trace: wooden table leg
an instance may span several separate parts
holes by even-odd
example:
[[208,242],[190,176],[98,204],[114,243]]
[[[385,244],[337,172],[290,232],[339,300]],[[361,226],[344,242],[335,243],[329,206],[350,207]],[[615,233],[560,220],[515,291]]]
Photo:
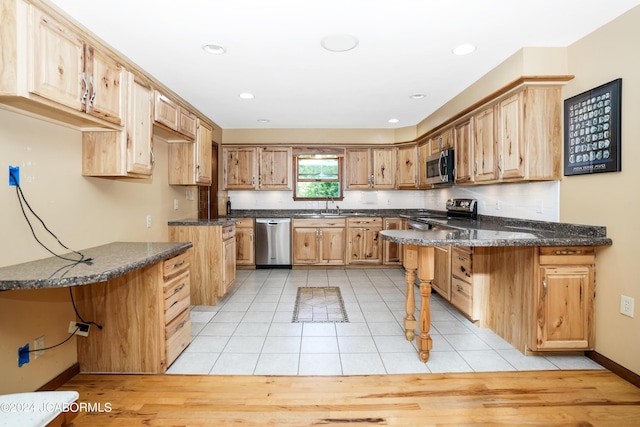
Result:
[[417,344],[419,352],[419,357],[422,362],[427,362],[432,345],[432,340],[429,333],[430,329],[430,300],[432,280],[434,279],[434,248],[430,246],[420,246],[418,250],[418,277],[420,284],[421,303],[419,325],[420,323],[420,333],[417,339]]
[[405,244],[403,247],[403,265],[405,269],[406,290],[405,303],[405,310],[406,314],[404,320],[405,335],[407,340],[412,341],[415,335],[415,330],[417,323],[414,316],[415,308],[415,298],[414,289],[416,276],[416,272],[418,267],[418,246]]

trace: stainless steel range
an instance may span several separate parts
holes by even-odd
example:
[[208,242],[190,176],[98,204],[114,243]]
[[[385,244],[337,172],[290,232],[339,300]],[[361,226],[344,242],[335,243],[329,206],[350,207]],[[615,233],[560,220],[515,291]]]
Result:
[[411,218],[408,223],[409,229],[424,230],[435,229],[456,228],[446,222],[449,220],[455,219],[466,220],[477,220],[477,200],[466,198],[453,198],[446,201],[446,214],[441,214],[437,213]]

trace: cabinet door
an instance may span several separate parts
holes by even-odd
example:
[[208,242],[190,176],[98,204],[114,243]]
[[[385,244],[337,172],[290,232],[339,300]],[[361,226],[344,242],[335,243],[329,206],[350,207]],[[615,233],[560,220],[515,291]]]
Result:
[[198,120],[195,156],[196,156],[195,163],[195,180],[196,184],[205,185],[211,185],[212,181],[212,139],[213,131],[207,124]]
[[381,264],[381,250],[379,234],[382,229],[376,228],[368,228],[366,227],[356,228],[348,227],[349,247],[347,262],[355,264]]
[[494,108],[493,106],[482,111],[474,116],[474,146],[475,168],[475,182],[488,181],[496,180],[496,142],[494,126]]
[[255,264],[255,257],[254,240],[253,236],[254,232],[253,228],[236,228],[236,265],[249,265],[251,266]]
[[475,178],[473,168],[474,163],[473,154],[472,123],[472,118],[469,119],[455,126],[454,131],[455,153],[455,161],[456,165],[455,170],[456,177],[455,180],[456,184],[473,182]]
[[335,265],[345,265],[345,228],[335,227],[337,228],[323,228],[319,229],[320,243],[320,255],[319,259],[322,264]]
[[537,350],[588,350],[594,348],[594,326],[593,322],[594,306],[594,271],[592,266],[568,266],[551,266],[539,267],[540,278],[537,286],[536,333],[537,340],[534,347]]
[[394,189],[396,185],[397,155],[397,149],[394,147],[390,148],[375,148],[371,149],[372,164],[373,188],[378,189]]
[[315,228],[294,227],[292,233],[292,252],[293,264],[316,264],[320,258],[319,253],[320,247],[319,243],[320,235],[319,229]]
[[432,282],[432,286],[435,291],[448,301],[451,299],[451,248],[448,246],[434,247],[434,278]]
[[236,242],[235,237],[223,241],[223,253],[221,287],[220,285],[218,297],[223,297],[231,288],[235,282],[236,278]]
[[172,100],[158,91],[155,91],[154,114],[154,118],[155,122],[162,124],[173,130],[177,130],[179,118],[179,106]]
[[199,122],[196,115],[185,109],[181,107],[178,110],[178,124],[177,131],[182,134],[192,139],[196,139],[197,130]]
[[126,127],[127,137],[127,171],[131,173],[146,175],[151,175],[155,160],[153,154],[153,148],[152,144],[153,134],[153,124],[152,119],[153,109],[153,95],[151,87],[130,74],[128,80],[129,89]]
[[431,154],[436,154],[443,150],[452,148],[454,147],[453,134],[450,128],[437,135],[431,138]]
[[90,88],[85,108],[87,113],[119,125],[122,125],[124,121],[123,113],[125,109],[126,92],[127,88],[125,73],[125,69],[117,62],[100,51],[90,46],[86,46],[85,53],[85,69]]
[[498,130],[498,168],[500,172],[500,179],[521,178],[525,178],[525,151],[523,145],[523,92],[519,93],[504,100],[498,104],[499,113]]
[[290,147],[262,148],[258,149],[259,165],[259,174],[258,189],[291,189],[291,162],[292,156]]
[[[384,239],[383,250],[383,264],[388,265],[402,265],[402,245],[398,243],[392,242]],[[383,222],[384,226],[384,230],[402,230],[402,220],[399,218],[385,218]]]
[[425,188],[429,186],[427,182],[426,173],[426,166],[427,158],[431,155],[430,141],[425,141],[418,144],[418,188]]
[[397,157],[397,180],[398,188],[402,188],[413,189],[417,188],[418,183],[417,172],[418,150],[417,145],[413,145],[398,148]]
[[370,171],[370,150],[367,148],[358,149],[354,148],[350,148],[346,150],[345,173],[345,189],[349,190],[366,189],[370,189],[372,181]]
[[34,7],[30,5],[30,23],[28,43],[30,52],[28,68],[29,78],[29,92],[79,111],[84,111],[84,106],[88,99],[89,95],[88,77],[84,73],[84,42],[73,33]]
[[224,189],[254,189],[256,186],[255,178],[257,174],[256,148],[244,148],[228,147],[223,149],[223,177]]

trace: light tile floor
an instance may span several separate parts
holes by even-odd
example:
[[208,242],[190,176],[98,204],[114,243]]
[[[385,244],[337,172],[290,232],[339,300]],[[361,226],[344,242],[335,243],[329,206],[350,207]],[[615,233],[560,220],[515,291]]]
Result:
[[[216,306],[193,306],[191,313],[193,341],[168,370],[169,374],[299,375],[340,375],[538,370],[577,369],[603,369],[599,364],[584,356],[525,356],[489,329],[478,328],[434,292],[431,301],[433,349],[426,364],[419,361],[415,341],[409,343],[404,337],[402,322],[404,316],[405,282],[403,269],[343,269],[309,270],[261,269],[257,270],[238,270],[235,288]],[[291,323],[297,291],[300,286],[340,286],[350,323]]]

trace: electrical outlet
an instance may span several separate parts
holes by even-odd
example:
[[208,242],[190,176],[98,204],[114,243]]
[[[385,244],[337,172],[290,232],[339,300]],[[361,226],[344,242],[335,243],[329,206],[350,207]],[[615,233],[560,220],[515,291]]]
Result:
[[620,312],[622,314],[630,317],[634,317],[634,298],[623,295],[621,295]]
[[89,330],[90,324],[75,321],[71,321],[70,323],[68,332],[73,334],[82,336],[87,337],[89,334]]
[[501,204],[500,200],[496,200],[495,203],[495,210],[501,210]]
[[146,218],[146,226],[147,228],[151,228],[152,224],[152,219],[151,215],[147,215]]
[[9,166],[9,186],[19,186],[20,184],[20,170],[19,166]]
[[26,346],[20,347],[18,349],[18,367],[22,367],[24,365],[29,363],[30,356],[29,349],[29,345],[28,343],[24,345]]
[[33,349],[35,350],[33,353],[33,358],[36,359],[44,355],[45,351],[44,349],[45,347],[45,338],[46,337],[42,336],[35,339]]
[[174,199],[174,210],[178,210],[179,208],[179,201],[178,199]]

